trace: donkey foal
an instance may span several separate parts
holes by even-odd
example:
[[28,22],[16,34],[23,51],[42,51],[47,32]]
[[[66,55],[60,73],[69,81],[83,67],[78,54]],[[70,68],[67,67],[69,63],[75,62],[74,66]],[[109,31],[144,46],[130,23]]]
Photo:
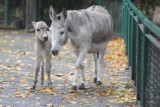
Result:
[[51,40],[49,34],[49,29],[45,22],[41,21],[37,22],[32,22],[32,24],[35,30],[35,59],[36,57],[35,65],[35,77],[33,83],[34,81],[34,83],[32,87],[32,89],[35,89],[36,88],[36,84],[38,81],[38,73],[40,70],[41,67],[41,85],[43,85],[44,79],[44,70],[46,71],[48,78],[48,84],[49,88],[52,88],[51,77],[50,78],[51,66],[51,51],[50,53],[51,47]]

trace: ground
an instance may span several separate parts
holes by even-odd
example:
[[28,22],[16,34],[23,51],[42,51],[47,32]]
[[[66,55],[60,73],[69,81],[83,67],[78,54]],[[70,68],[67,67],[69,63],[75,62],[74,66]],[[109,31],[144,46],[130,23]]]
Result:
[[34,33],[26,33],[22,30],[18,31],[0,30],[0,107],[6,107],[4,106],[13,107],[135,107],[135,103],[136,99],[134,91],[131,83],[130,78],[129,72],[125,70],[127,67],[127,57],[125,56],[125,52],[123,40],[120,38],[113,39],[109,44],[105,57],[104,66],[105,68],[103,72],[101,72],[102,76],[102,82],[103,82],[102,86],[97,87],[92,81],[93,79],[93,63],[91,55],[88,55],[85,61],[85,66],[86,83],[87,90],[80,90],[76,93],[70,93],[70,89],[74,74],[74,66],[76,58],[69,43],[62,48],[60,54],[52,57],[52,69],[51,73],[53,90],[50,90],[47,86],[47,78],[45,74],[45,83],[42,87],[39,82],[37,85],[37,89],[34,91],[30,90],[33,83],[34,71],[34,60],[35,62],[34,53]]

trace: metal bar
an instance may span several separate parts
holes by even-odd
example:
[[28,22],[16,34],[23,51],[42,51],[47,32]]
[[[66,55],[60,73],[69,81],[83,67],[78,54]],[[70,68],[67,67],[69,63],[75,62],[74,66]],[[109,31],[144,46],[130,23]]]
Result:
[[[137,18],[136,14],[132,13],[134,14],[133,17],[133,25],[134,31],[133,30],[133,35],[132,39],[133,37],[132,41],[133,39],[132,46],[133,46],[132,53],[133,51],[132,57],[133,59],[132,62],[133,60],[132,65],[132,70],[133,76],[134,74],[134,81],[136,85],[136,36],[137,38],[136,33],[136,24]],[[135,73],[133,73],[133,72],[134,72]]]
[[146,35],[147,31],[148,32],[146,27],[144,27],[143,38],[143,44],[144,42],[143,47],[143,51],[142,49],[143,53],[143,56],[142,54],[143,59],[142,68],[142,94],[141,97],[142,95],[141,100],[142,107],[145,107],[145,89],[146,85],[147,71],[148,57],[148,46],[149,48],[148,44],[149,44],[148,40],[145,35]]
[[133,58],[133,44],[134,46],[133,41],[133,35],[134,37],[133,33],[134,29],[133,31],[134,27],[134,23],[132,22],[134,22],[133,15],[134,17],[134,12],[132,10],[131,15],[131,63],[130,64],[132,72],[131,70],[132,73],[131,78],[133,81],[134,79],[134,73],[133,75],[134,71],[132,70],[133,68],[132,69],[133,65],[132,67],[133,63],[133,60],[136,60],[134,59]]
[[[125,21],[126,19],[125,25],[125,29],[127,29],[128,18],[127,15],[128,17],[127,12],[128,9],[127,8],[127,3],[125,3]],[[128,56],[128,40],[127,42],[128,38],[128,30],[125,31],[126,39],[125,37],[126,45],[126,53]]]
[[139,90],[139,81],[138,83],[139,77],[138,79],[139,75],[139,28],[138,23],[139,25],[139,19],[137,19],[136,28],[137,32],[136,33],[136,91],[137,95],[137,99],[138,101],[140,99],[139,95],[140,97],[139,93],[138,88]]
[[128,61],[129,59],[128,64],[130,67],[131,63],[131,21],[130,8],[128,8],[128,21],[129,19],[128,24],[128,42],[129,40],[128,45],[128,56],[129,58]]
[[37,21],[41,19],[41,14],[42,2],[41,0],[36,0],[36,19]]
[[152,44],[154,44],[159,50],[160,48],[160,41],[159,41],[154,37],[150,34],[147,34],[146,36]]
[[158,27],[154,24],[152,24],[154,23],[150,21],[138,8],[129,0],[127,0],[128,4],[133,10],[134,11],[135,11],[142,22],[145,26],[157,36],[160,37],[160,28]]
[[124,11],[125,7],[124,4],[124,0],[122,0],[122,27],[121,31],[122,29],[122,34],[123,38],[125,38],[124,33],[125,29],[124,28]]
[[4,15],[4,20],[6,26],[8,23],[8,0],[5,0],[5,4]]
[[103,0],[98,0],[98,5],[102,6],[102,4]]

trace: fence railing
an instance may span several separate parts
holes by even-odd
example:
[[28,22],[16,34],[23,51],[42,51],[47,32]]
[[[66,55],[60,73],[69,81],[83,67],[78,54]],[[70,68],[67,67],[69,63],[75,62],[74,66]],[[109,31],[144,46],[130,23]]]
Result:
[[123,0],[122,7],[122,34],[124,38],[126,45],[126,50],[128,58],[130,69],[131,67],[132,79],[136,87],[136,92],[137,98],[140,102],[140,106],[145,107],[160,107],[160,28],[159,28],[146,18],[146,16],[138,9],[134,6],[130,0]]

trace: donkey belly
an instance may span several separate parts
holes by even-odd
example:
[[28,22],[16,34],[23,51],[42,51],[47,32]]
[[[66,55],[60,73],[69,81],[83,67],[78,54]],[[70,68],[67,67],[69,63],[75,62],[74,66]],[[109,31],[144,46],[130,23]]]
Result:
[[106,49],[107,42],[99,44],[91,44],[90,49],[89,47],[88,53],[97,53]]

